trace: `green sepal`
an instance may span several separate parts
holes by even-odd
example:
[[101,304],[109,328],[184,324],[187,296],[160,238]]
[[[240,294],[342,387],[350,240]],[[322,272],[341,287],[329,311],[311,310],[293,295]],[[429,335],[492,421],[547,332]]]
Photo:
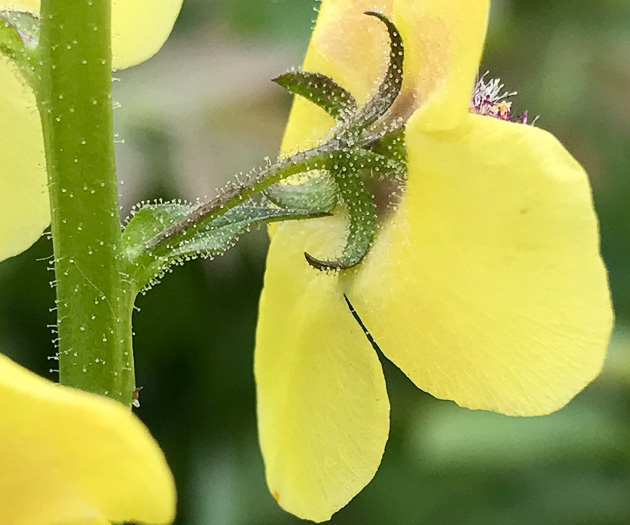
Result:
[[365,146],[366,149],[400,164],[402,167],[406,166],[407,160],[407,156],[404,139],[405,133],[405,129],[400,129],[390,133],[386,134],[380,137],[376,138]]
[[402,38],[393,22],[382,13],[378,11],[369,10],[365,12],[366,15],[375,17],[383,23],[387,28],[390,41],[390,53],[388,69],[375,95],[360,111],[353,119],[353,128],[364,128],[375,122],[387,112],[398,96],[402,87],[403,78],[404,47]]
[[406,167],[405,163],[389,156],[384,155],[372,150],[362,149],[350,152],[341,156],[351,169],[356,170],[371,170],[371,178],[390,175],[402,177],[406,175]]
[[334,182],[326,172],[320,172],[320,174],[309,178],[306,182],[299,184],[285,184],[279,183],[269,187],[264,191],[264,195],[273,203],[283,208],[306,209],[323,212],[329,212],[335,207],[338,201],[337,194],[337,190]]
[[201,228],[192,231],[190,236],[178,237],[171,246],[168,242],[152,250],[147,247],[147,242],[173,224],[190,214],[195,208],[193,204],[173,203],[146,205],[138,210],[132,217],[123,233],[123,252],[128,265],[126,271],[138,290],[155,283],[171,265],[187,260],[212,257],[222,254],[235,244],[241,234],[258,224],[320,217],[328,214],[317,211],[294,209],[287,209],[254,205],[243,205],[230,209]]
[[341,200],[347,211],[348,219],[348,235],[342,253],[338,258],[331,260],[321,260],[305,252],[305,258],[310,265],[319,270],[345,270],[357,266],[364,258],[370,249],[377,227],[376,207],[373,198],[357,169],[367,167],[366,164],[372,164],[378,155],[365,151],[364,159],[360,161],[356,153],[340,155],[336,158],[336,163],[331,173],[338,188]]
[[319,106],[332,116],[337,121],[343,121],[356,111],[357,107],[356,102],[351,93],[342,87],[329,77],[322,74],[302,71],[291,71],[277,77],[273,81],[286,89],[293,94],[301,96]]

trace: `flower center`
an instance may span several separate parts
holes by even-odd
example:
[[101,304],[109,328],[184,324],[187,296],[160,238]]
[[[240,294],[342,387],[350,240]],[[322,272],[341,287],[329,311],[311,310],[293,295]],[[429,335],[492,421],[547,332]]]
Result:
[[505,86],[498,77],[487,81],[485,80],[489,72],[487,70],[477,81],[473,91],[471,103],[469,110],[472,113],[496,118],[502,120],[519,123],[534,125],[540,116],[536,116],[531,122],[529,119],[527,110],[520,114],[513,113],[512,103],[509,99],[518,94],[516,91],[512,92],[505,90]]

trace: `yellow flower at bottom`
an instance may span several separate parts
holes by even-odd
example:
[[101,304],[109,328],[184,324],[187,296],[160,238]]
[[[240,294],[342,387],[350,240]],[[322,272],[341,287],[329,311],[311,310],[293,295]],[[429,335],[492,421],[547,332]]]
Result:
[[[421,389],[465,407],[523,416],[543,415],[560,409],[600,372],[613,321],[606,272],[599,254],[599,237],[587,174],[555,138],[541,129],[468,113],[486,29],[489,2],[464,0],[324,0],[304,65],[307,70],[324,73],[351,90],[358,100],[365,102],[374,86],[374,69],[383,72],[387,40],[378,24],[361,14],[368,9],[381,9],[396,22],[406,46],[405,79],[398,107],[409,117],[405,133],[408,177],[400,203],[383,219],[370,252],[356,269],[335,273],[316,270],[305,262],[304,252],[326,259],[340,252],[347,234],[343,215],[274,227],[261,300],[255,359],[260,440],[269,488],[282,507],[302,518],[325,522],[369,482],[379,466],[388,433],[388,399],[379,359],[346,303],[345,295],[383,353]],[[322,110],[298,98],[294,105],[284,141],[284,151],[304,148],[325,137],[333,123]]]
[[0,354],[0,464],[2,468],[0,479],[0,523],[7,525],[71,525],[131,521],[157,524],[173,522],[175,511],[175,491],[172,476],[161,451],[145,427],[122,405],[107,399],[50,383],[27,371]]

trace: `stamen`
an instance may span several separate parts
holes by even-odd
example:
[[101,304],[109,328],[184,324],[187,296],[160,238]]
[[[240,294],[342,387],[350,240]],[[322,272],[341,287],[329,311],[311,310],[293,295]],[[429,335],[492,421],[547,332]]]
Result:
[[532,121],[528,121],[528,112],[526,111],[519,115],[514,114],[512,107],[512,102],[508,100],[519,93],[515,92],[504,91],[505,85],[497,78],[486,81],[486,77],[489,73],[487,70],[478,80],[474,88],[470,107],[469,111],[476,114],[493,117],[502,120],[518,123],[534,125],[540,116],[536,116]]

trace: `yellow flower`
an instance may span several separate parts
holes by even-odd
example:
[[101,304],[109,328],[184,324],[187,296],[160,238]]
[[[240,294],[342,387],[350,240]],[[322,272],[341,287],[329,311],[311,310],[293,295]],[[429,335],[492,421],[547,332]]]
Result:
[[[599,254],[599,236],[587,175],[553,135],[537,128],[468,112],[487,26],[489,0],[324,0],[303,68],[328,75],[354,94],[359,102],[366,102],[387,65],[387,35],[378,21],[361,13],[379,8],[396,22],[405,43],[404,85],[397,107],[406,117],[407,183],[399,204],[382,222],[370,252],[356,269],[334,273],[315,270],[305,261],[304,251],[320,259],[333,259],[344,245],[346,230],[343,216],[283,224],[273,229],[260,310],[255,361],[258,396],[259,433],[269,488],[282,507],[300,517],[316,521],[326,521],[368,483],[379,466],[390,427],[388,398],[379,359],[346,303],[347,298],[383,353],[421,389],[465,407],[523,416],[547,414],[562,407],[600,373],[613,322],[606,272]],[[334,123],[324,111],[304,100],[295,100],[282,150],[294,151],[322,140]]]
[[172,477],[161,451],[145,427],[123,406],[113,401],[46,381],[20,367],[5,357],[0,355],[0,486],[0,523],[8,525],[61,525],[105,524],[109,522],[137,521],[153,524],[172,522],[175,512],[175,491]]
[[[37,240],[50,221],[42,130],[34,94],[8,59],[0,55],[0,122],[4,123],[0,130],[0,155],[2,159],[0,181],[0,260],[21,253]],[[112,42],[113,66],[120,69],[132,66],[148,59],[156,53],[169,35],[184,0],[113,0],[112,15]],[[0,10],[12,10],[38,13],[40,0],[0,0]]]

